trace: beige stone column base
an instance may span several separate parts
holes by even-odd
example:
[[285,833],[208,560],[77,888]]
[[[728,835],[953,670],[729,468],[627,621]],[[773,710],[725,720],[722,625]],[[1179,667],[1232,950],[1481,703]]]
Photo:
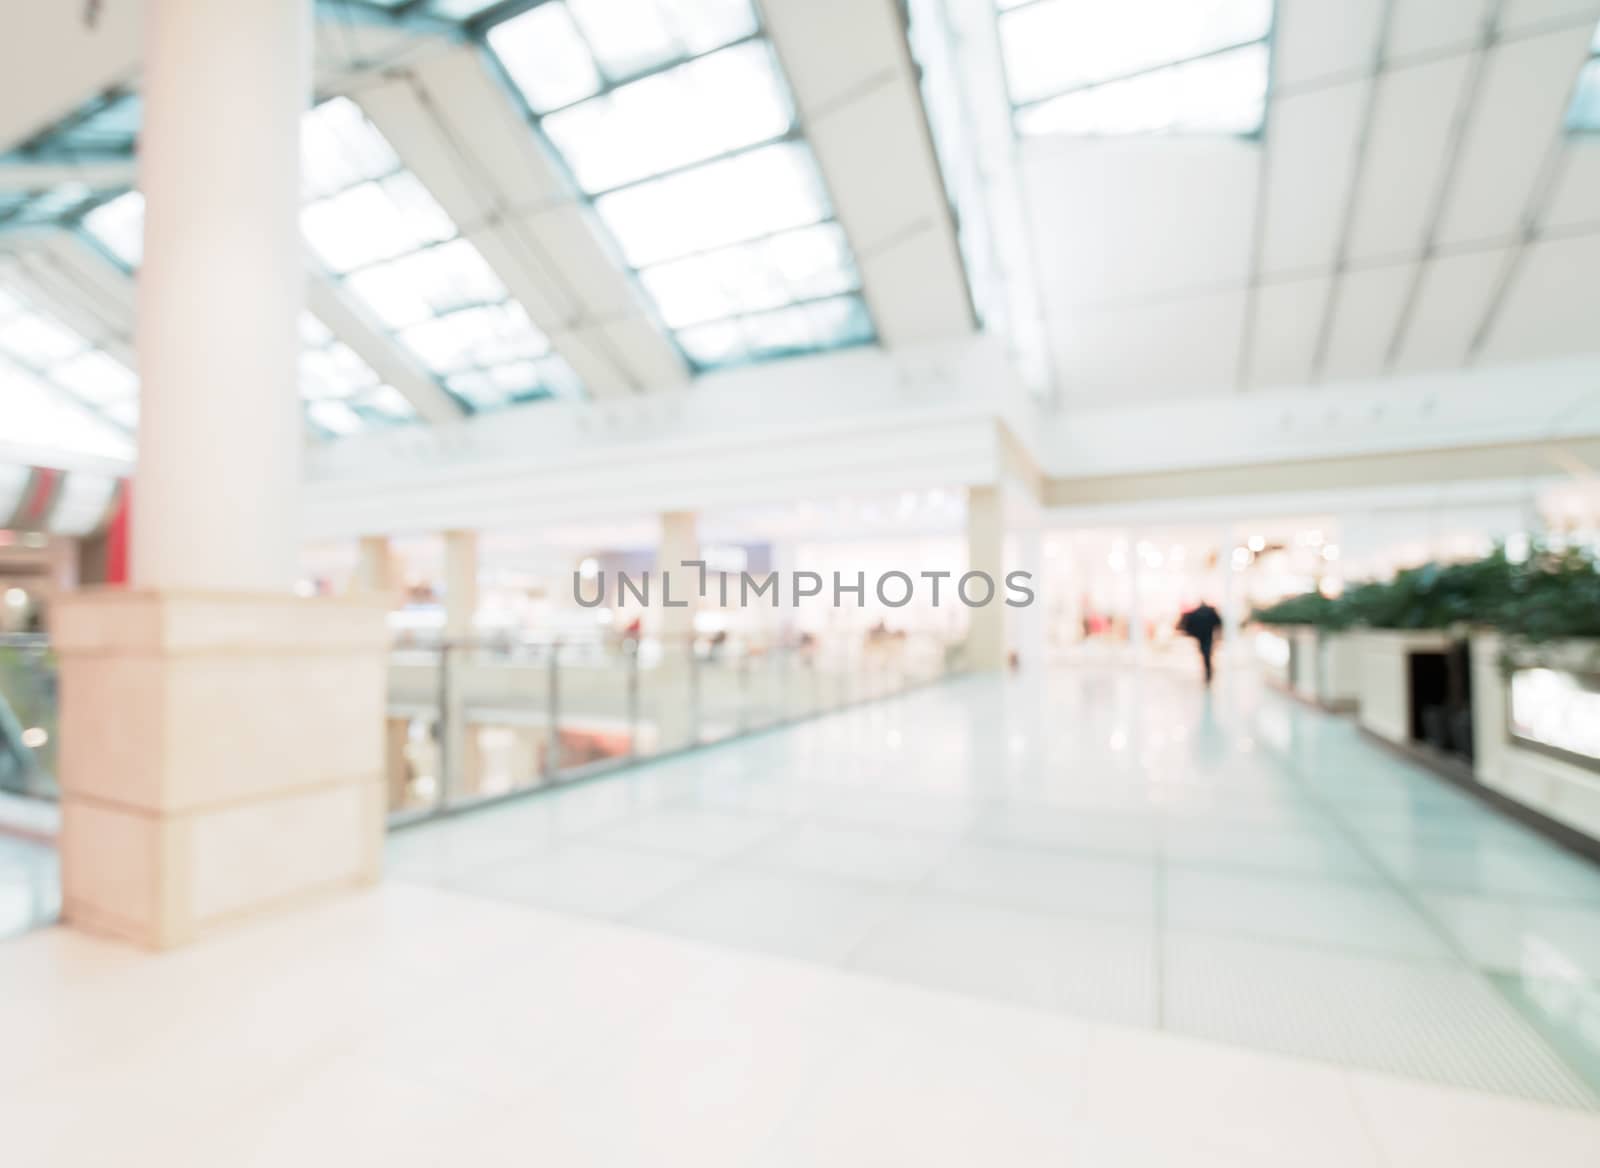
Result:
[[385,815],[386,601],[381,598],[306,599],[277,595],[92,590],[63,597],[53,611],[53,636],[60,662],[63,916],[74,927],[158,949],[180,945],[235,920],[323,893],[374,881],[379,876]]

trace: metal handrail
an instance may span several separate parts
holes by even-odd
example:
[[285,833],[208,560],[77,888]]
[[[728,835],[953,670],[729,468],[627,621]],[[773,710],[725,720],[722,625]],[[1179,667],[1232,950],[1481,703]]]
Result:
[[[438,663],[438,700],[429,708],[391,699],[391,708],[424,729],[405,738],[431,750],[431,776],[392,773],[413,760],[391,758],[391,823],[401,825],[519,797],[729,739],[751,735],[844,708],[901,694],[954,673],[950,643],[935,636],[724,638],[701,634],[660,637],[610,636],[601,645],[587,639],[573,644],[559,636],[518,637],[510,653],[504,637],[445,638],[432,646],[397,646],[400,663],[416,667],[418,657]],[[483,743],[472,741],[475,732],[494,732],[511,743],[505,753],[514,759],[518,742],[528,746],[520,774],[490,774]],[[582,746],[584,735],[603,742],[595,727],[615,725],[610,748],[568,757],[568,748]],[[602,649],[597,657],[568,662],[565,652]],[[594,677],[614,670],[614,684],[592,685]],[[521,675],[504,676],[498,666],[526,667]],[[647,666],[641,649],[651,647],[654,659]]]

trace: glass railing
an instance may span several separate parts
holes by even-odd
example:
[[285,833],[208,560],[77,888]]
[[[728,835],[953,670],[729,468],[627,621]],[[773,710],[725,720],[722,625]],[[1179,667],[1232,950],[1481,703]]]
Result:
[[387,780],[390,819],[401,823],[574,780],[647,759],[716,743],[898,693],[941,679],[951,672],[954,655],[946,642],[926,636],[871,635],[790,643],[762,643],[697,637],[691,641],[617,639],[576,642],[545,640],[479,640],[397,648],[390,659]]
[[56,662],[45,637],[35,635],[0,635],[0,792],[55,799],[57,794],[56,773],[58,689]]
[[[945,677],[955,667],[952,647],[932,636],[856,636],[773,643],[703,637],[682,641],[505,639],[398,646],[389,654],[385,784],[391,821],[403,822],[566,782],[632,763],[746,735],[896,694]],[[49,642],[39,636],[0,636],[0,792],[56,799],[58,674]]]

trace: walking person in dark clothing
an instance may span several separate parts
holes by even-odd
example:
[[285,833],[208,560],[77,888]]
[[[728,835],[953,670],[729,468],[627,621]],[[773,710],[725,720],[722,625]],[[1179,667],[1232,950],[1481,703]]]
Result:
[[1195,608],[1183,613],[1178,622],[1177,630],[1195,639],[1203,661],[1205,682],[1210,685],[1213,678],[1212,654],[1214,641],[1223,623],[1220,613],[1204,600]]

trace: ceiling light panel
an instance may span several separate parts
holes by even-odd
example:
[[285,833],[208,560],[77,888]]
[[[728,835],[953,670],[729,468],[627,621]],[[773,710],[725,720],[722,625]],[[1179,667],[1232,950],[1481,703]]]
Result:
[[[472,411],[583,392],[564,362],[531,362],[526,355],[548,356],[549,341],[515,302],[482,255],[417,178],[405,168],[377,127],[349,99],[333,98],[307,114],[305,129],[305,185],[309,199],[302,212],[302,228],[313,253],[376,318]],[[451,380],[452,373],[485,373],[489,381]]]
[[1270,71],[1269,39],[1273,20],[1273,0],[1122,0],[1112,5],[1083,0],[999,0],[1000,39],[1017,128],[1022,134],[1119,135],[1170,132],[1253,134],[1262,126]]
[[485,42],[602,222],[685,355],[699,369],[873,341],[853,254],[837,224],[780,65],[749,0],[549,0],[487,29]]
[[1590,57],[1580,72],[1566,118],[1566,125],[1569,130],[1582,133],[1600,133],[1600,26],[1597,26],[1591,45]]
[[62,448],[108,453],[128,439],[124,431],[137,415],[137,379],[132,370],[27,296],[14,266],[0,266],[0,395],[0,415],[8,419],[2,432],[23,441],[35,427],[23,424],[27,414],[41,409],[40,402],[54,398],[40,423],[45,428],[33,440],[45,445],[61,441]]

